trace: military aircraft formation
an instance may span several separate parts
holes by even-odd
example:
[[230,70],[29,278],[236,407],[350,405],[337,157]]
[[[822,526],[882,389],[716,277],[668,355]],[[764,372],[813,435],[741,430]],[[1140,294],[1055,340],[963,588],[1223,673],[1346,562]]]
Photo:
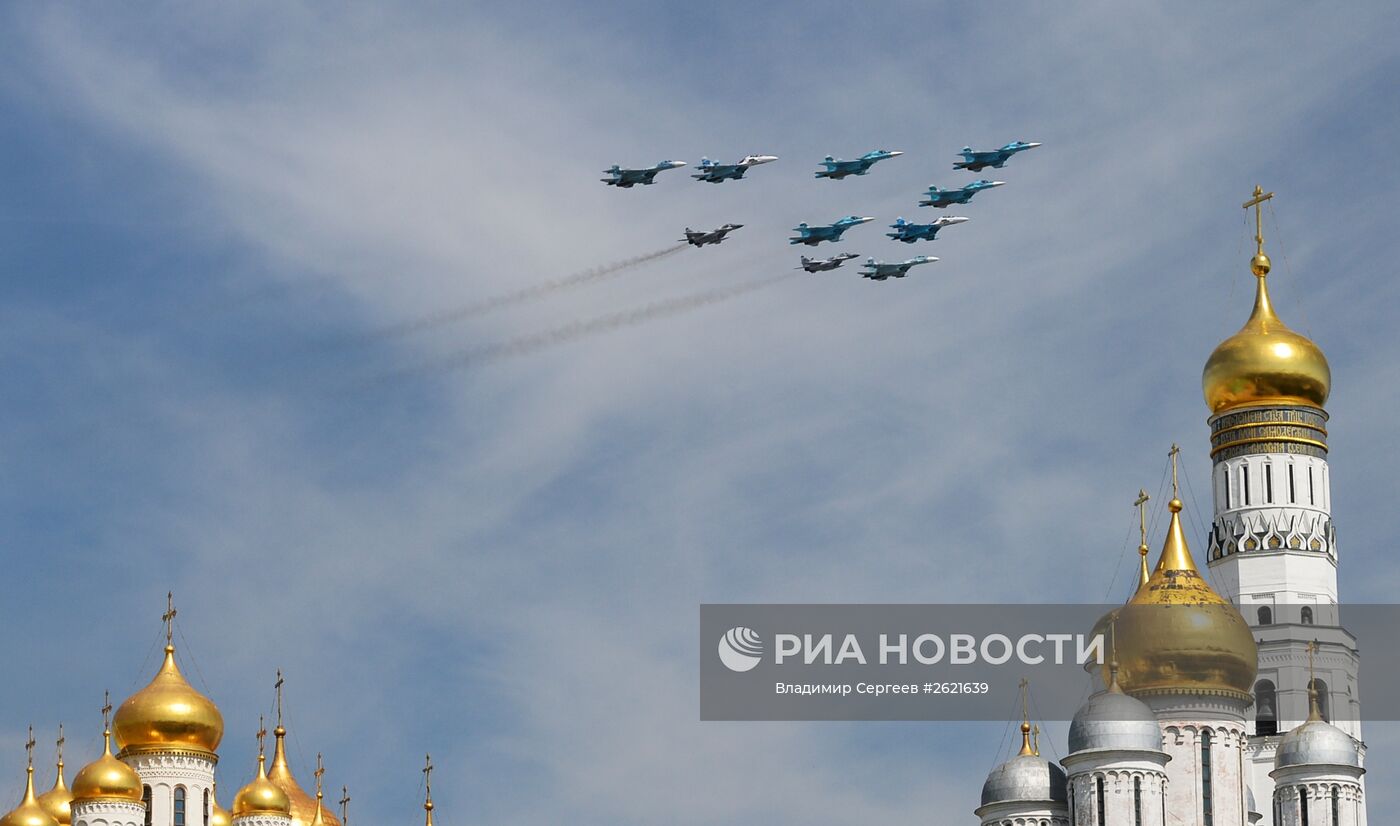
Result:
[[[866,175],[876,163],[905,154],[899,151],[878,149],[849,160],[826,156],[813,176],[835,180]],[[875,218],[849,215],[827,224],[812,225],[802,221],[794,229],[788,243],[815,247],[824,242],[836,243],[842,241],[845,232]],[[1037,143],[1017,140],[993,150],[977,151],[965,146],[960,153],[963,159],[953,165],[953,169],[979,172],[987,168],[1001,169],[1015,154],[1041,146]],[[742,180],[749,168],[779,160],[775,155],[748,155],[732,165],[703,158],[692,178],[698,181],[717,184],[730,180]],[[1005,185],[1003,181],[978,179],[960,187],[944,189],[932,184],[917,205],[946,209],[952,205],[967,205],[978,192]],[[906,244],[935,240],[939,232],[946,227],[967,222],[969,217],[946,216],[927,223],[912,222],[900,217],[891,225],[887,237]],[[630,169],[614,165],[605,172],[604,183],[624,189],[639,185],[652,185],[660,172],[686,166],[684,161],[667,160],[645,168]],[[939,261],[937,257],[921,255],[901,262],[883,262],[869,257],[860,272],[861,277],[876,281],[905,278],[914,266]],[[728,223],[713,230],[699,232],[686,227],[682,241],[696,247],[720,243],[742,224]],[[835,270],[859,254],[843,253],[823,260],[801,256],[799,269],[812,273]]]

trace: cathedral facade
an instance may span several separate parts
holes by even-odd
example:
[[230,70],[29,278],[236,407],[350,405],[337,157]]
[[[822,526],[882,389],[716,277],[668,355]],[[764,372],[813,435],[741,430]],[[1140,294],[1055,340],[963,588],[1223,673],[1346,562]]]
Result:
[[1123,607],[1102,618],[1097,629],[1111,641],[1111,663],[1102,672],[1103,688],[1088,699],[1071,722],[1067,755],[1059,766],[1041,757],[1026,736],[1020,753],[989,774],[976,815],[981,826],[1359,826],[1367,824],[1356,639],[1341,625],[1338,607],[1336,534],[1332,521],[1325,404],[1330,390],[1331,372],[1321,349],[1278,319],[1269,297],[1259,204],[1269,197],[1257,189],[1248,206],[1256,209],[1255,304],[1246,325],[1214,350],[1202,374],[1209,419],[1214,513],[1205,557],[1215,588],[1202,576],[1181,528],[1182,503],[1173,492],[1167,533],[1154,568],[1144,562],[1135,591]]

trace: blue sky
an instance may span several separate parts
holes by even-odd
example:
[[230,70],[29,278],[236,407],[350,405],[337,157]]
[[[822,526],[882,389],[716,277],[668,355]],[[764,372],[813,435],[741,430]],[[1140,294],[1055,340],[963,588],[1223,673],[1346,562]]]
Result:
[[[1279,312],[1323,346],[1333,365],[1332,458],[1344,601],[1391,601],[1400,580],[1388,554],[1400,524],[1393,502],[1397,241],[1387,215],[1396,189],[1400,20],[1386,4],[1179,4],[1154,10],[1111,4],[611,4],[597,9],[545,2],[510,9],[261,3],[70,9],[24,3],[0,10],[0,443],[7,679],[0,682],[0,775],[19,781],[25,725],[69,725],[70,767],[96,751],[101,690],[123,697],[150,677],[166,589],[178,593],[185,669],[223,708],[228,726],[220,772],[227,789],[249,776],[257,714],[270,708],[274,669],[285,669],[295,765],[303,779],[322,750],[332,786],[351,786],[353,819],[416,819],[421,753],[435,753],[440,823],[929,823],[971,808],[1003,734],[1000,724],[699,724],[695,681],[697,604],[724,601],[1099,601],[1120,595],[1137,488],[1157,485],[1168,444],[1179,441],[1195,492],[1207,491],[1207,433],[1198,377],[1206,356],[1249,312],[1249,227],[1239,206],[1257,182],[1279,193],[1267,220]],[[1021,138],[1046,144],[1013,162],[930,251],[943,259],[904,281],[870,284],[845,271],[785,281],[722,303],[514,357],[387,382],[370,379],[513,337],[790,271],[789,227],[848,214],[916,217],[923,188],[956,183],[955,150]],[[368,331],[667,246],[681,227],[745,223],[724,246],[684,252],[616,278],[417,335],[357,342]],[[702,187],[675,171],[656,186],[619,193],[596,182],[608,164],[776,153],[744,183]],[[1372,811],[1394,805],[1400,732],[1370,726]],[[862,179],[812,181],[816,160],[881,147],[906,151]],[[886,258],[913,254],[875,225],[853,229],[845,248]]]

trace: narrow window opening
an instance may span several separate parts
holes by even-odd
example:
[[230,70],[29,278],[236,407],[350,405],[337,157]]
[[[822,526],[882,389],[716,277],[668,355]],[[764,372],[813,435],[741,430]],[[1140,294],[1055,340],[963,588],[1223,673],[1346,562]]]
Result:
[[1105,780],[1100,776],[1096,781],[1097,811],[1097,826],[1105,826]]
[[1296,504],[1297,501],[1295,479],[1295,470],[1294,465],[1290,464],[1287,470],[1289,504]]
[[1300,822],[1301,826],[1309,826],[1309,814],[1308,807],[1307,792],[1305,788],[1299,788],[1300,812]]
[[1254,687],[1256,714],[1255,727],[1257,736],[1272,736],[1277,734],[1277,692],[1274,683],[1269,680],[1260,680]]
[[1301,620],[1303,624],[1310,625],[1314,624],[1314,617],[1312,608],[1306,606],[1301,609]]
[[1272,611],[1270,607],[1266,606],[1261,606],[1258,610],[1257,614],[1258,618],[1258,624],[1262,626],[1272,625]]
[[1225,509],[1228,510],[1232,508],[1231,483],[1231,479],[1228,471],[1223,475],[1224,487],[1224,497]]
[[1274,502],[1273,482],[1273,466],[1267,463],[1264,467],[1264,477],[1265,485],[1266,503],[1271,504]]
[[1210,730],[1204,730],[1201,735],[1201,789],[1202,811],[1202,826],[1213,826],[1213,817],[1211,751],[1212,738]]
[[1313,468],[1309,466],[1308,473],[1308,480],[1309,502],[1310,505],[1316,505],[1315,495],[1314,476]]
[[142,799],[143,805],[145,809],[144,818],[144,826],[152,826],[152,791],[149,785],[143,786]]
[[1142,786],[1142,781],[1140,777],[1134,778],[1134,809],[1135,813],[1134,818],[1134,826],[1143,826]]
[[173,818],[173,826],[186,826],[186,789],[182,786],[177,786],[174,791]]
[[1341,822],[1340,817],[1340,808],[1339,787],[1334,785],[1331,790],[1331,797],[1332,819],[1334,826],[1340,826]]
[[210,797],[210,793],[208,789],[203,790],[202,803],[202,826],[208,826],[209,822]]
[[1249,470],[1247,465],[1242,468],[1242,490],[1243,504],[1247,506],[1251,504],[1249,481]]

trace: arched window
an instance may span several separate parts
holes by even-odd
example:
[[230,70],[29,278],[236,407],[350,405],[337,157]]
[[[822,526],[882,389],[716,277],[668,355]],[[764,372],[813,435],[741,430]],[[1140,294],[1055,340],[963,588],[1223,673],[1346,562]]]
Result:
[[208,826],[209,822],[210,808],[210,791],[206,788],[203,792],[202,801],[202,817],[201,826]]
[[1266,503],[1272,504],[1274,500],[1273,481],[1273,467],[1272,463],[1266,463],[1263,468],[1264,474]]
[[1314,624],[1314,615],[1311,607],[1306,606],[1301,609],[1301,620],[1303,624],[1310,625]]
[[1247,465],[1242,467],[1242,480],[1241,484],[1243,504],[1248,507],[1251,503],[1249,483],[1249,469]]
[[1309,816],[1307,794],[1307,788],[1299,787],[1300,813],[1300,822],[1301,826],[1309,826]]
[[1260,606],[1257,613],[1258,621],[1258,625],[1263,626],[1271,625],[1273,621],[1271,608],[1268,606]]
[[1334,785],[1331,790],[1332,823],[1336,826],[1340,826],[1341,822],[1340,817],[1340,806],[1339,787]]
[[173,826],[186,826],[186,789],[182,786],[176,786],[174,790],[173,801]]
[[1316,700],[1320,714],[1324,720],[1330,722],[1331,718],[1329,706],[1329,702],[1328,689],[1326,683],[1320,679],[1313,679],[1309,684],[1309,690],[1316,693]]
[[1100,776],[1096,780],[1096,795],[1097,799],[1096,814],[1096,822],[1097,826],[1105,826],[1106,821],[1105,808],[1105,783],[1104,778]]
[[1142,786],[1142,781],[1141,777],[1134,777],[1134,826],[1143,826]]
[[1287,468],[1288,495],[1290,504],[1294,504],[1297,502],[1295,476],[1295,467],[1291,462]]
[[1254,687],[1256,716],[1255,734],[1262,736],[1271,736],[1277,734],[1277,697],[1276,686],[1272,681],[1265,679],[1257,682]]
[[1309,504],[1314,505],[1316,504],[1314,477],[1313,467],[1309,466],[1308,471],[1308,480]]
[[142,799],[143,805],[145,809],[144,816],[144,826],[152,826],[152,791],[149,785],[143,786]]
[[1200,737],[1201,749],[1201,780],[1202,826],[1213,826],[1212,774],[1211,753],[1212,738],[1210,730],[1203,730]]

